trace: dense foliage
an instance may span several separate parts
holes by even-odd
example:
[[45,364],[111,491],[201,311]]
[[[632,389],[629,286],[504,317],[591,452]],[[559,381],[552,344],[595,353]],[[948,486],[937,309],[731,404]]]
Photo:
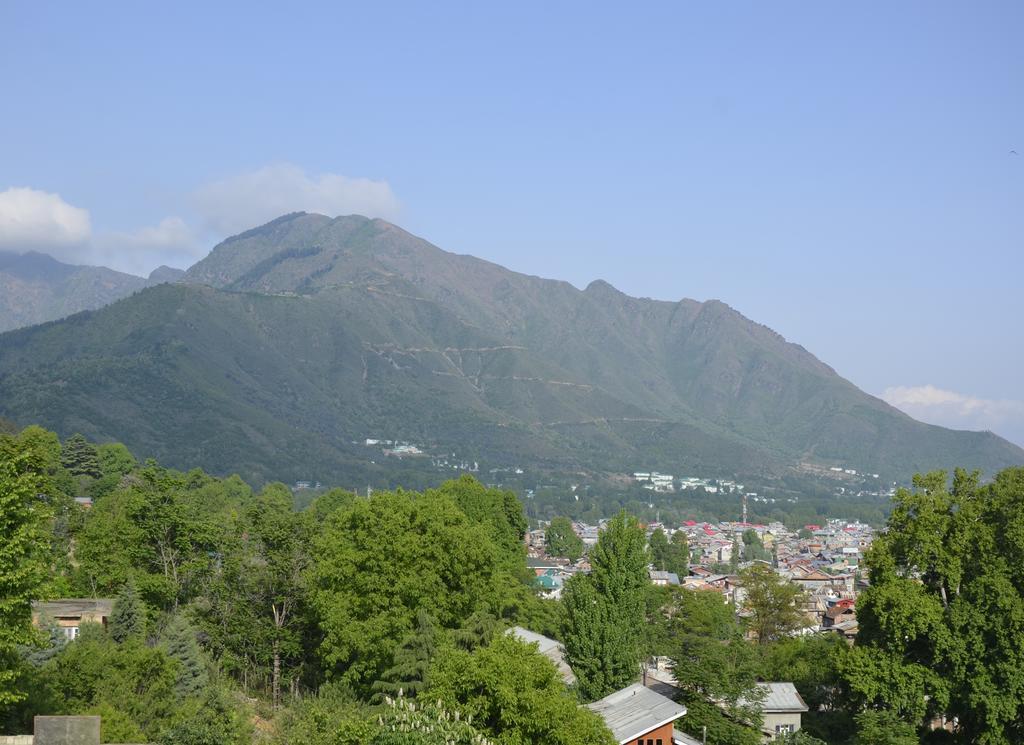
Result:
[[[580,705],[638,680],[641,660],[657,654],[671,658],[680,701],[689,709],[681,727],[718,745],[759,743],[759,680],[791,680],[810,707],[794,745],[902,745],[919,740],[1000,745],[1024,741],[1024,652],[1024,469],[1008,469],[984,486],[975,474],[929,474],[897,494],[891,521],[867,557],[871,583],[856,604],[861,633],[852,649],[837,635],[801,635],[800,596],[764,563],[746,563],[737,608],[719,594],[651,585],[649,567],[685,572],[686,545],[655,530],[649,540],[636,518],[624,512],[606,523],[589,557],[593,570],[569,580],[561,602],[538,599],[525,564],[523,508],[512,494],[465,477],[425,491],[378,491],[367,497],[332,489],[298,509],[290,490],[276,483],[255,491],[236,476],[224,479],[137,462],[124,447],[73,438],[64,443],[43,429],[32,427],[0,438],[0,731],[26,731],[36,713],[85,713],[102,715],[104,741],[185,745],[413,743],[542,744],[610,743],[601,720]],[[75,596],[114,600],[109,626],[86,625],[72,642],[45,613],[30,627],[32,600]],[[579,682],[567,688],[549,659],[505,632],[515,624],[561,639]],[[933,716],[955,723],[951,732],[928,733]],[[746,553],[756,553],[758,542],[744,537]]]
[[1024,469],[1007,469],[986,485],[979,484],[978,474],[957,470],[950,485],[943,471],[914,478],[914,489],[899,491],[886,533],[874,543],[867,558],[871,583],[858,604],[859,632],[856,645],[842,665],[853,695],[866,706],[891,709],[905,721],[920,726],[938,716],[956,721],[956,741],[1000,745],[1024,741],[1024,482]]
[[[1,730],[24,731],[37,713],[85,713],[102,715],[104,741],[232,745],[258,738],[294,742],[445,742],[442,733],[459,742],[574,742],[569,727],[601,742],[607,733],[598,719],[577,707],[548,658],[501,635],[508,626],[519,623],[550,633],[560,627],[558,604],[536,597],[525,564],[525,516],[515,496],[465,477],[425,492],[378,492],[366,499],[335,489],[297,511],[290,490],[273,483],[256,492],[238,478],[217,479],[197,470],[185,473],[134,460],[121,445],[94,445],[78,435],[63,444],[45,430],[30,428],[17,435],[0,434],[0,527],[6,540],[0,544],[0,654],[4,655],[0,720]],[[114,607],[107,626],[85,626],[71,642],[52,621],[41,616],[39,632],[30,627],[31,600],[74,596],[111,598]],[[465,722],[480,700],[494,699],[501,687],[507,712],[475,727]],[[444,672],[464,663],[482,671],[471,688],[454,689]],[[445,700],[447,708],[411,703],[410,696],[430,690],[430,701]],[[540,706],[545,719],[527,725],[519,715]],[[542,699],[521,680],[549,686]],[[89,508],[75,503],[73,497],[92,498]]]
[[563,638],[567,660],[577,675],[580,694],[586,701],[596,700],[637,680],[643,653],[643,628],[641,621],[645,612],[645,593],[650,584],[647,571],[648,559],[645,532],[635,518],[623,512],[607,523],[590,555],[592,573],[575,575],[566,583],[563,598],[566,616]]

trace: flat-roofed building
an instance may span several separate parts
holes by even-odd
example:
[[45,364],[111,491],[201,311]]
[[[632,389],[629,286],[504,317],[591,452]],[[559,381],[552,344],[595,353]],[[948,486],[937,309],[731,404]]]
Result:
[[68,639],[77,639],[80,626],[85,623],[97,623],[105,627],[112,613],[114,601],[110,599],[72,599],[38,601],[32,603],[32,623],[38,627],[44,617],[52,620],[63,630]]

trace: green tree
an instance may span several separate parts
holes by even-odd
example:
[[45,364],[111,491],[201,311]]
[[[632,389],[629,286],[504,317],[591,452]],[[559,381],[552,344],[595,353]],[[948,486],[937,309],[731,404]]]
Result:
[[282,681],[294,680],[293,667],[303,652],[303,634],[307,625],[305,610],[310,533],[317,525],[309,516],[292,511],[290,492],[282,484],[270,484],[240,513],[235,513],[225,526],[218,553],[219,559],[201,602],[196,604],[196,618],[209,639],[209,646],[221,666],[241,679],[245,688],[266,685],[274,708],[280,706]]
[[651,563],[656,570],[663,571],[667,570],[669,559],[670,546],[668,538],[663,529],[659,527],[654,530],[648,540]]
[[866,710],[856,716],[857,733],[855,741],[855,745],[916,745],[920,742],[915,727],[900,719],[894,712],[883,710]]
[[396,647],[415,626],[417,612],[424,610],[444,629],[457,628],[477,610],[495,610],[504,604],[504,595],[511,582],[502,559],[493,545],[487,527],[470,521],[449,496],[434,491],[423,495],[400,491],[374,493],[371,498],[358,500],[333,512],[314,541],[313,562],[309,575],[312,603],[324,637],[319,650],[328,674],[350,684],[361,693],[366,693],[391,665]]
[[747,529],[742,533],[743,547],[743,555],[746,561],[769,561],[771,558],[771,553],[765,548],[761,539],[755,530],[751,529]]
[[175,684],[175,689],[180,697],[185,698],[201,694],[207,687],[209,681],[207,667],[194,630],[185,617],[179,613],[171,621],[163,633],[163,646],[169,656],[178,662],[178,667]]
[[452,497],[463,513],[472,521],[486,526],[489,530],[493,543],[508,560],[511,567],[516,568],[524,564],[525,552],[524,540],[527,524],[522,504],[512,491],[485,487],[468,473],[457,479],[446,482],[435,491]]
[[728,561],[729,573],[733,575],[738,574],[740,561],[740,544],[735,533],[734,532],[732,539],[729,562]]
[[639,664],[644,651],[645,597],[650,584],[647,568],[648,561],[645,532],[634,516],[622,512],[609,522],[591,553],[592,572],[588,575],[577,574],[566,583],[563,595],[566,617],[563,638],[567,659],[577,676],[580,693],[587,700],[595,700],[634,681],[639,675]]
[[801,609],[804,594],[795,584],[780,576],[770,567],[764,564],[755,564],[741,572],[741,581],[744,592],[744,607],[750,612],[749,627],[756,637],[759,644],[766,644],[784,637],[810,624]]
[[858,600],[859,631],[855,647],[839,661],[854,704],[892,711],[909,724],[920,725],[938,714],[956,721],[958,740],[998,745],[1024,741],[1024,618],[1024,468],[1010,468],[999,473],[991,484],[979,485],[978,474],[956,470],[951,487],[943,471],[915,477],[913,490],[898,490],[886,530],[874,542],[866,558],[871,584]]
[[138,595],[134,581],[130,579],[123,587],[116,598],[110,620],[110,635],[116,643],[123,643],[131,639],[144,639],[146,632],[146,610],[144,604]]
[[379,722],[382,714],[359,702],[352,691],[345,686],[330,682],[320,686],[315,695],[303,697],[279,711],[275,719],[277,734],[272,741],[276,745],[364,745],[382,731]]
[[435,623],[425,611],[421,610],[417,613],[417,628],[404,639],[394,654],[393,663],[373,685],[375,691],[393,696],[404,695],[410,698],[415,698],[427,684],[427,676],[430,664],[443,640],[442,634]]
[[154,738],[174,720],[181,707],[181,701],[175,692],[176,664],[162,649],[148,647],[136,639],[118,645],[97,624],[86,624],[81,627],[78,638],[44,666],[43,670],[58,700],[58,713],[99,714],[105,718],[104,740],[108,742],[137,742],[141,739]]
[[614,741],[599,716],[582,707],[564,684],[552,662],[538,652],[534,646],[526,644],[509,635],[499,635],[491,644],[471,652],[448,648],[440,651],[431,669],[427,699],[438,699],[447,707],[459,710],[481,731],[496,742],[511,745],[611,745]]
[[82,592],[96,596],[114,592],[131,577],[135,578],[141,595],[152,605],[164,610],[173,610],[181,603],[190,601],[200,592],[213,569],[230,515],[239,508],[239,501],[252,496],[247,487],[230,479],[219,481],[199,471],[180,473],[151,463],[131,474],[120,487],[102,499],[86,514],[84,523],[76,538],[75,556],[78,566],[74,582]]
[[76,433],[67,440],[62,448],[61,461],[65,469],[74,476],[88,476],[92,478],[99,478],[102,474],[98,453],[96,447],[87,441],[83,435]]
[[683,531],[678,530],[673,533],[668,550],[666,565],[666,570],[675,573],[681,578],[689,575],[689,548],[686,535]]
[[38,598],[48,570],[48,545],[47,526],[50,513],[40,494],[47,455],[39,449],[4,435],[0,440],[0,708],[20,701],[26,694],[17,687],[19,668],[16,651],[19,645],[35,645],[37,638],[31,624],[31,602]]
[[547,553],[553,556],[565,557],[574,562],[582,556],[584,547],[582,541],[573,529],[571,521],[566,517],[559,516],[552,519],[545,532],[545,542]]
[[707,726],[709,741],[726,745],[755,745],[760,742],[760,734],[756,727],[760,722],[759,703],[764,694],[757,687],[758,662],[754,647],[747,642],[731,608],[717,592],[673,588],[669,602],[663,610],[671,626],[673,671],[681,702],[687,706],[686,726],[693,732]]

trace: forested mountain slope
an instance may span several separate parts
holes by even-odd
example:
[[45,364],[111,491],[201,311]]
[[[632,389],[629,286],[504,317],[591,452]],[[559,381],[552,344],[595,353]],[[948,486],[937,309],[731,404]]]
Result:
[[161,267],[153,272],[148,279],[112,270],[105,267],[70,265],[38,252],[17,253],[0,252],[0,332],[62,318],[81,311],[99,308],[150,285],[177,280],[183,272],[167,267]]
[[238,471],[251,478],[350,478],[365,465],[366,450],[353,444],[371,436],[411,441],[433,450],[499,463],[566,470],[619,471],[640,467],[722,474],[781,471],[801,465],[839,465],[899,477],[928,468],[964,465],[989,471],[1024,461],[1024,451],[990,433],[959,432],[922,424],[858,389],[802,348],[717,301],[673,303],[628,297],[601,280],[581,291],[564,282],[523,275],[472,257],[450,254],[384,221],[296,213],[227,240],[185,274],[184,283],[150,289],[96,312],[0,336],[0,416],[124,442],[142,457],[151,454],[172,465],[197,464],[215,472]]

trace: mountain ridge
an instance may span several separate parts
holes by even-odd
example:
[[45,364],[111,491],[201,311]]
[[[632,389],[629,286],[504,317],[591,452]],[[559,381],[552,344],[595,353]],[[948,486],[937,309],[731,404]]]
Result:
[[[560,471],[696,470],[725,474],[847,465],[901,479],[918,470],[962,465],[991,470],[1024,461],[1024,451],[993,434],[957,432],[921,423],[860,390],[807,350],[718,300],[674,302],[631,297],[599,279],[580,290],[567,282],[524,275],[475,257],[451,254],[383,220],[293,213],[223,241],[174,284],[149,289],[97,311],[0,336],[0,416],[119,441],[171,463],[191,463],[259,478],[349,477],[366,471],[367,454],[351,444],[373,436],[416,442],[442,453],[456,451],[495,463],[517,462]],[[185,419],[205,434],[190,436]]]
[[120,272],[102,266],[74,265],[62,262],[45,253],[29,251],[23,253],[0,251],[0,332],[54,320],[85,310],[100,308],[148,286],[179,279],[184,275],[183,271],[161,266],[146,278]]

